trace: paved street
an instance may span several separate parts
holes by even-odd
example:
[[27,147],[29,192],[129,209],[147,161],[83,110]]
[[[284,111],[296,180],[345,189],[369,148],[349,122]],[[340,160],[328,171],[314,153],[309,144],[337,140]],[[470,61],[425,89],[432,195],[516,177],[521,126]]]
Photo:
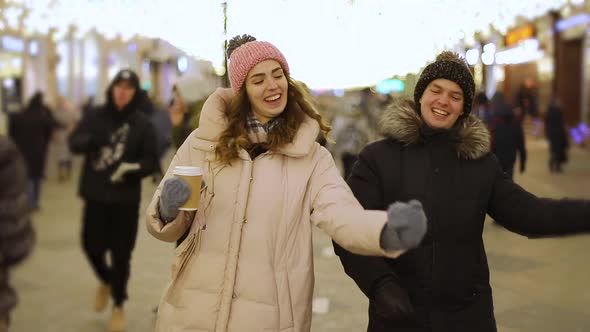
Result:
[[[590,292],[587,288],[590,272],[586,253],[590,244],[590,235],[555,239],[529,240],[488,223],[484,234],[491,267],[499,332],[554,332],[559,331],[578,332],[590,330]],[[43,189],[42,210],[33,216],[38,239],[34,254],[11,275],[20,297],[20,303],[13,315],[13,332],[91,332],[106,331],[110,312],[96,313],[92,311],[93,296],[97,283],[81,251],[79,241],[81,210],[81,202],[76,196],[77,176],[69,183],[57,184],[54,168],[48,167],[49,177]],[[314,237],[316,280],[316,311],[312,330],[321,332],[336,331],[366,331],[366,302],[362,294],[344,273],[337,258],[333,256],[329,238],[317,230]],[[129,291],[130,298],[126,305],[129,332],[153,331],[154,315],[151,311],[158,302],[166,280],[174,246],[153,239],[146,231],[142,216],[136,248],[134,253]],[[546,145],[543,141],[528,140],[529,157],[527,173],[517,175],[515,180],[536,195],[555,197],[571,196],[590,199],[590,152],[573,149],[564,174],[550,175],[548,171]],[[156,186],[148,180],[144,184],[143,211]]]

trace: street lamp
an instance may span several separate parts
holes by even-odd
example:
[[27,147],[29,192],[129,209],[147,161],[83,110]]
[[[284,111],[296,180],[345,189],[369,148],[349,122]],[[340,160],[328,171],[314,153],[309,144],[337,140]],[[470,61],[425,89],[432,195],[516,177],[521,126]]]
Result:
[[223,83],[224,87],[228,87],[230,86],[229,82],[228,71],[228,60],[227,49],[228,45],[227,26],[227,1],[225,1],[221,3],[223,10],[223,32],[225,37],[224,41],[223,50],[224,60],[223,58],[225,71],[223,75]]

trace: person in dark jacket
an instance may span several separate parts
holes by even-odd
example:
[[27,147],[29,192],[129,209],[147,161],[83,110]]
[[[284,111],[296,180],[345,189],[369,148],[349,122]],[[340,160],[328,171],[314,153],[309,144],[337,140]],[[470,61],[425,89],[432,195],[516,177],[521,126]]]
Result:
[[516,102],[518,107],[524,112],[523,116],[529,115],[534,118],[537,118],[539,114],[538,105],[538,89],[535,80],[529,77],[524,80],[520,86],[516,98]]
[[550,172],[562,172],[562,163],[567,162],[567,151],[569,144],[563,114],[561,108],[557,99],[553,99],[549,106],[545,116],[545,135],[549,142],[550,154],[549,166]]
[[[127,298],[127,284],[129,276],[131,255],[136,239],[141,187],[141,179],[153,173],[157,166],[156,136],[153,126],[148,118],[138,110],[140,103],[140,88],[138,76],[133,71],[126,69],[117,73],[107,89],[107,103],[96,111],[83,118],[68,139],[72,152],[85,155],[85,159],[80,181],[79,193],[84,201],[82,236],[83,249],[100,282],[95,299],[95,311],[104,311],[110,294],[114,301],[110,331],[123,331],[125,326],[123,303]],[[111,265],[107,265],[106,252],[110,251]]]
[[86,100],[81,106],[81,109],[82,117],[85,117],[92,113],[95,109],[94,100],[94,96],[89,96]]
[[527,155],[525,146],[524,133],[521,120],[515,114],[511,105],[507,104],[503,92],[496,92],[492,98],[491,106],[492,118],[490,123],[492,152],[496,155],[504,171],[512,180],[514,172],[514,166],[518,155],[521,174],[525,171]]
[[163,175],[161,166],[166,153],[172,144],[172,126],[169,115],[166,111],[158,108],[151,99],[146,90],[140,90],[141,98],[140,109],[150,120],[155,129],[157,142],[156,148],[158,160],[157,168],[152,175],[154,182],[159,181]]
[[39,202],[42,180],[45,174],[45,167],[49,141],[55,129],[60,127],[49,108],[45,105],[44,100],[43,93],[37,92],[33,96],[26,107],[22,112],[14,113],[9,120],[9,134],[20,150],[26,162],[28,173],[28,186],[27,190],[29,199],[29,205],[32,210],[39,210]]
[[473,111],[474,115],[483,121],[486,126],[489,126],[491,119],[491,112],[488,97],[484,91],[480,91],[475,97],[474,100]]
[[9,283],[9,273],[12,267],[23,261],[30,253],[35,241],[34,232],[28,214],[28,204],[26,192],[27,182],[27,173],[25,163],[15,144],[8,138],[0,136],[0,332],[8,331],[10,313],[17,303],[16,293]]
[[410,250],[396,259],[360,256],[349,253],[335,244],[335,251],[339,256],[345,271],[369,299],[369,332],[496,332],[496,326],[487,260],[482,235],[486,213],[509,230],[530,237],[561,235],[590,231],[590,202],[582,200],[562,200],[540,199],[513,182],[503,171],[497,159],[490,151],[489,133],[482,121],[470,114],[474,90],[474,80],[466,63],[455,54],[444,52],[424,69],[416,84],[414,101],[398,102],[383,113],[380,130],[385,139],[372,143],[363,149],[348,181],[353,193],[366,209],[386,209],[391,202],[415,199],[422,202],[428,219],[428,232],[418,247]]

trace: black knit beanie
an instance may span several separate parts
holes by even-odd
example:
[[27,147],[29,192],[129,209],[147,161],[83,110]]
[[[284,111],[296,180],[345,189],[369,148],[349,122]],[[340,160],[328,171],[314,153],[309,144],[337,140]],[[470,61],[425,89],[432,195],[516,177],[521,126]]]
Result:
[[437,56],[436,60],[427,66],[422,72],[416,84],[414,92],[414,100],[417,106],[418,113],[420,110],[420,99],[429,83],[436,79],[446,79],[457,83],[463,91],[464,97],[464,112],[463,116],[467,116],[471,112],[472,104],[475,92],[475,83],[471,72],[466,62],[457,54],[450,51],[445,51]]
[[122,69],[115,75],[110,84],[110,86],[113,86],[122,81],[128,81],[136,90],[140,90],[140,80],[138,76],[133,70],[129,69]]

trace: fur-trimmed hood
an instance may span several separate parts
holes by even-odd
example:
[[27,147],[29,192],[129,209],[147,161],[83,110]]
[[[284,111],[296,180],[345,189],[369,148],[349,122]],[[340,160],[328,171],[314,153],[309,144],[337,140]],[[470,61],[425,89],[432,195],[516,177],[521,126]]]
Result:
[[[381,135],[395,139],[407,145],[417,144],[421,139],[420,130],[423,124],[423,120],[414,109],[414,103],[408,99],[397,101],[390,105],[382,114],[379,125],[379,130]],[[479,159],[490,152],[490,133],[483,122],[473,115],[469,115],[467,118],[457,121],[463,121],[458,132],[460,139],[455,148],[459,157],[464,159],[473,160]]]

